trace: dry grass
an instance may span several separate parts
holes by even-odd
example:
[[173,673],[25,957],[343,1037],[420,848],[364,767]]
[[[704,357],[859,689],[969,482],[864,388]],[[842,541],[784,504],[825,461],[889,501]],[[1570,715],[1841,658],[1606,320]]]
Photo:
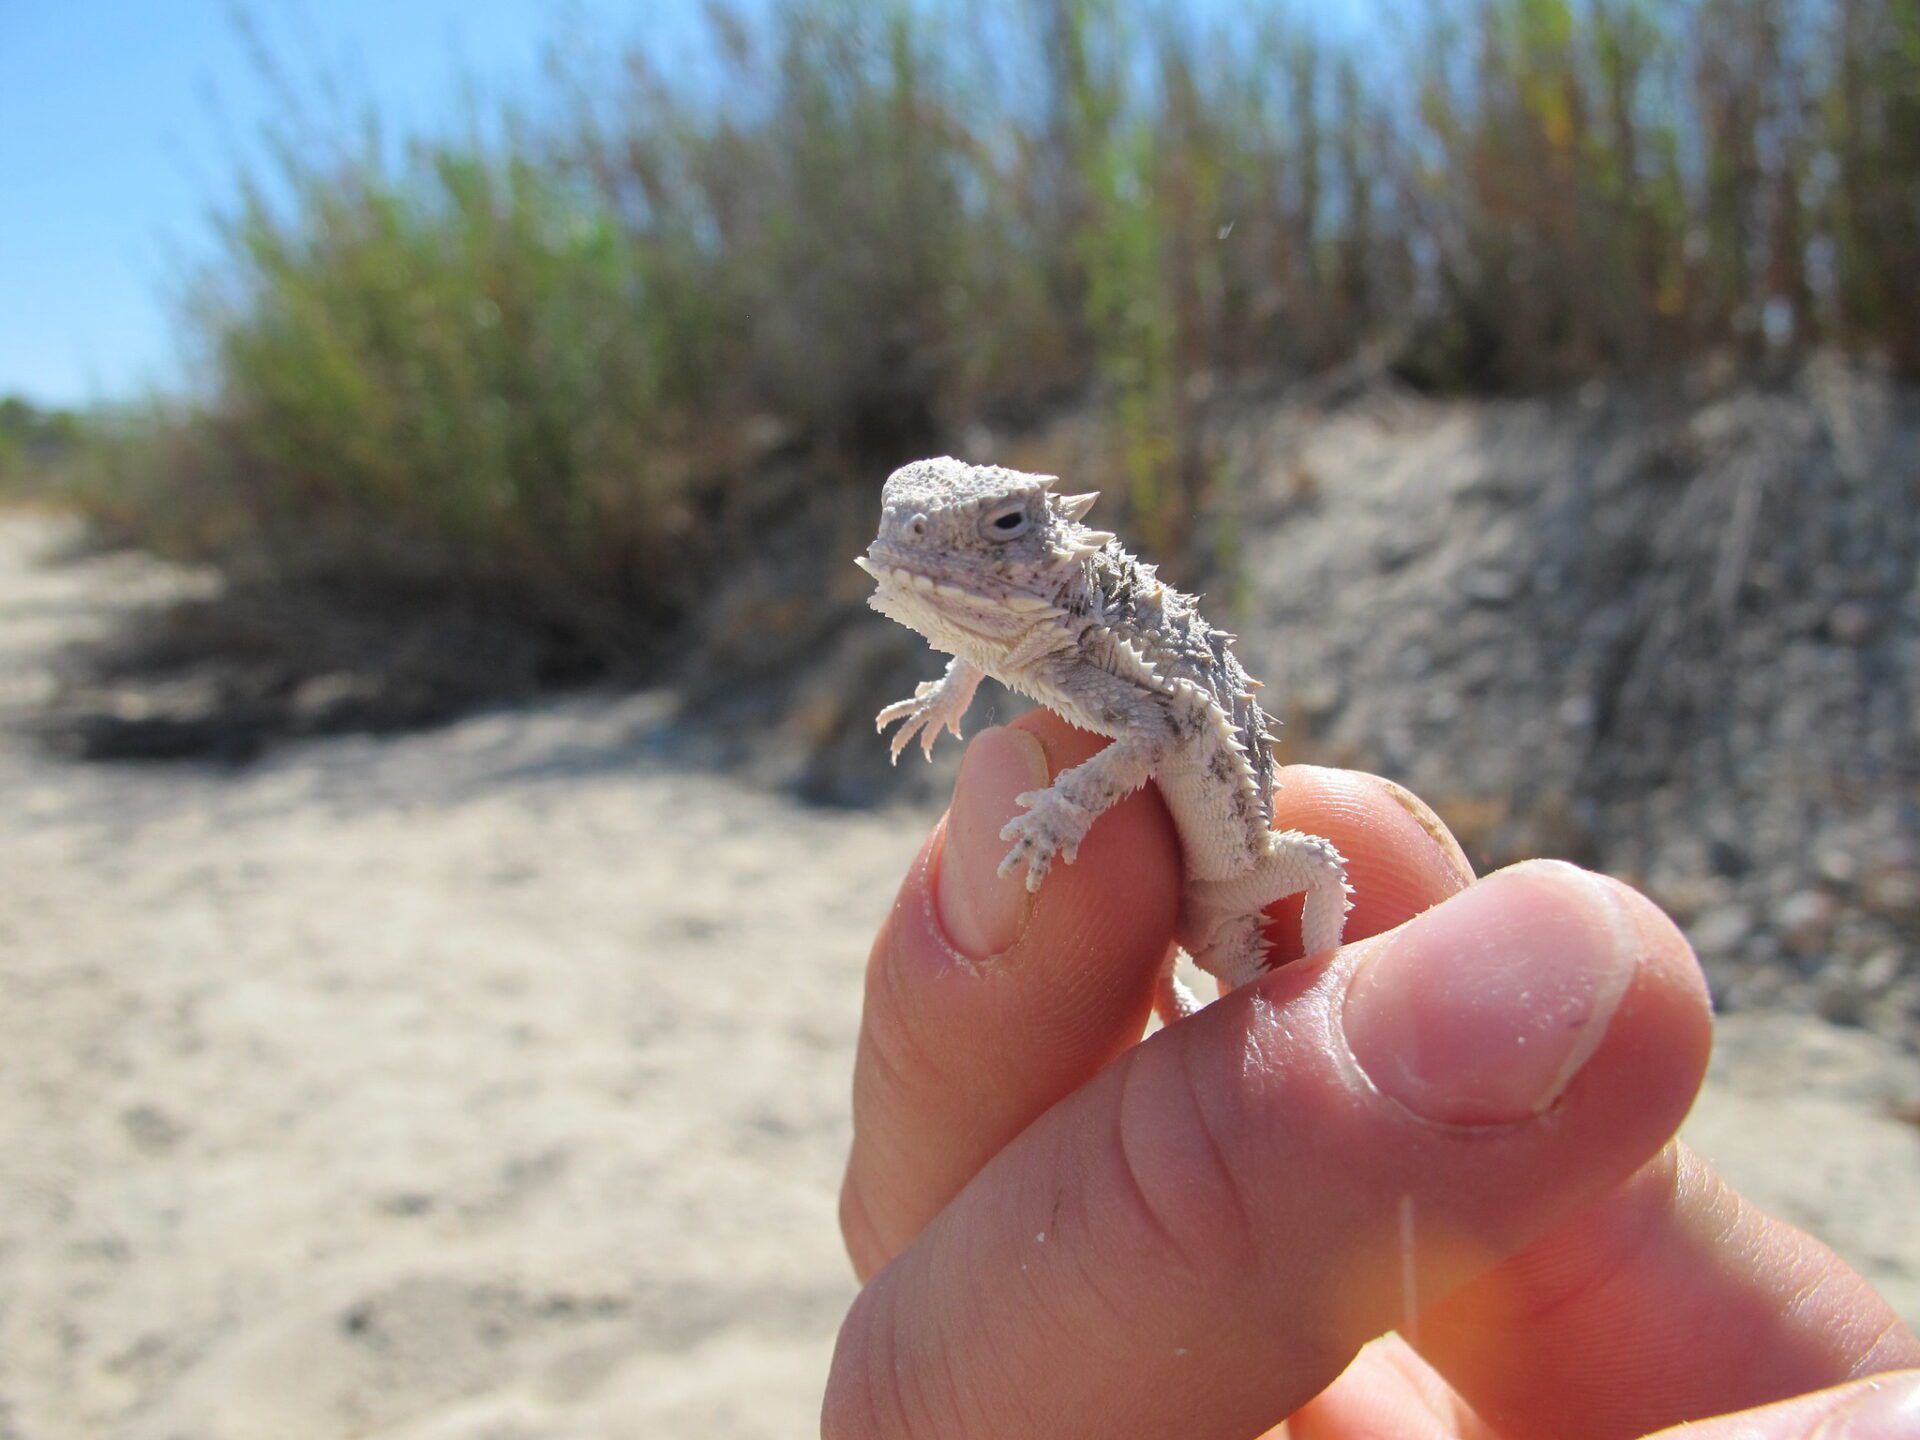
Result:
[[69,470],[69,486],[98,513],[150,543],[272,571],[408,577],[510,595],[609,652],[676,626],[687,598],[801,488],[867,494],[889,464],[961,441],[973,418],[1018,424],[1067,394],[1094,398],[1129,531],[1159,554],[1233,548],[1217,516],[1234,482],[1199,417],[1224,382],[1300,375],[1373,354],[1430,387],[1539,386],[1730,350],[1758,363],[1836,341],[1920,366],[1920,0],[1430,0],[1404,22],[1346,43],[1274,6],[1207,19],[1144,0],[1050,0],[994,5],[794,3],[752,23],[717,6],[694,80],[642,46],[605,71],[558,70],[537,111],[476,115],[462,133],[393,146],[374,123],[287,121],[268,173],[241,176],[220,222],[224,249],[184,307],[214,384],[196,403],[112,424]]

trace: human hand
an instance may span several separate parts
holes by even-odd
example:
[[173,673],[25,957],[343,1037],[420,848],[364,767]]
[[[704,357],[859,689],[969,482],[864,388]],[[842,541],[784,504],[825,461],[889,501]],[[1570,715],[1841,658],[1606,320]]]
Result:
[[[1773,1411],[1689,1430],[1703,1440],[1808,1436],[1856,1400],[1844,1383],[1920,1362],[1920,1345],[1865,1282],[1818,1243],[1744,1204],[1672,1137],[1704,1074],[1710,1024],[1705,989],[1683,936],[1653,905],[1624,886],[1559,864],[1525,864],[1476,883],[1457,845],[1420,802],[1373,776],[1297,767],[1286,772],[1276,823],[1329,836],[1348,857],[1357,896],[1342,949],[1295,963],[1138,1044],[1178,906],[1179,850],[1166,810],[1150,789],[1111,810],[1035,898],[995,874],[1014,797],[1089,755],[1099,742],[1040,712],[972,742],[948,817],[918,858],[873,950],[855,1080],[855,1136],[842,1203],[843,1230],[865,1288],[843,1325],[822,1419],[825,1437],[1247,1437],[1285,1419],[1292,1440],[1393,1436],[1637,1436],[1681,1421],[1786,1400]],[[1920,1374],[1868,1396],[1884,1413],[1855,1436],[1920,1435]]]

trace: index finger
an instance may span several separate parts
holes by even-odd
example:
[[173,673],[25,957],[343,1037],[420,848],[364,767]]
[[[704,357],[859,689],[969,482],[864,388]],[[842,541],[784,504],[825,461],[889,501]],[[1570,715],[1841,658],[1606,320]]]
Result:
[[870,955],[854,1079],[854,1137],[841,1199],[842,1228],[855,1267],[864,1280],[907,1245],[973,1174],[1033,1118],[1082,1083],[1140,1035],[1179,911],[1179,842],[1158,795],[1143,791],[1114,806],[1091,830],[1074,864],[1056,867],[1037,895],[1028,895],[1023,877],[995,874],[1006,847],[998,831],[1020,809],[1015,798],[1094,753],[1102,742],[1039,710],[970,744],[949,812],[915,861]]
[[[1020,879],[997,880],[1001,825],[1018,810],[1013,796],[1093,754],[1103,742],[1042,710],[973,741],[947,818],[913,867],[871,956],[854,1084],[855,1138],[842,1195],[842,1228],[862,1279],[893,1258],[1002,1146],[1141,1036],[1153,982],[1171,941],[1180,880],[1179,843],[1166,810],[1149,788],[1099,818],[1074,864],[1055,868],[1037,897],[1027,897]],[[1275,824],[1325,834],[1348,856],[1356,897],[1347,935],[1354,940],[1392,928],[1469,883],[1472,871],[1432,812],[1397,785],[1359,772],[1292,766],[1280,775]],[[1291,950],[1276,945],[1277,961],[1299,952],[1298,906],[1273,929],[1291,937]],[[999,901],[1009,899],[1020,919],[1010,928]]]

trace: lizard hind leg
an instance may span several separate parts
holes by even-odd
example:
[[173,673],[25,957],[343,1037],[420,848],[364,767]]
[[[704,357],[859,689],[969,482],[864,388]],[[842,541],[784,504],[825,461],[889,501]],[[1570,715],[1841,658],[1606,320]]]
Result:
[[1305,894],[1302,919],[1303,954],[1314,954],[1336,947],[1341,941],[1350,900],[1345,861],[1331,841],[1299,831],[1274,832],[1265,856],[1245,875],[1225,880],[1189,882],[1182,936],[1199,966],[1231,989],[1256,977],[1267,969],[1264,907],[1288,895]]
[[1202,1002],[1175,972],[1180,951],[1170,949],[1157,979],[1154,1001],[1155,1010],[1164,1026],[1194,1015],[1201,1007]]
[[1224,991],[1238,988],[1267,972],[1268,948],[1265,938],[1265,916],[1257,911],[1251,914],[1233,917],[1215,926],[1206,944],[1194,952],[1194,961],[1199,968],[1219,981]]

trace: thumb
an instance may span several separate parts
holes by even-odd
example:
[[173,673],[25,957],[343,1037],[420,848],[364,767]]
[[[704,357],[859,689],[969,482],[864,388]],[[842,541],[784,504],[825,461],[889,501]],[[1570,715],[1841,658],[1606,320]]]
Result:
[[1632,1173],[1664,1144],[1685,1114],[1705,1068],[1709,1026],[1704,986],[1682,935],[1642,897],[1566,866],[1533,863],[1482,881],[1387,934],[1281,970],[1136,1046],[1008,1143],[858,1300],[842,1331],[827,1395],[824,1433],[835,1439],[899,1434],[1236,1437],[1255,1433],[1325,1389],[1366,1341],[1511,1255]]
[[1646,1440],[1911,1440],[1920,1435],[1920,1371],[1907,1371],[1884,1375],[1751,1410],[1687,1424],[1660,1431]]

